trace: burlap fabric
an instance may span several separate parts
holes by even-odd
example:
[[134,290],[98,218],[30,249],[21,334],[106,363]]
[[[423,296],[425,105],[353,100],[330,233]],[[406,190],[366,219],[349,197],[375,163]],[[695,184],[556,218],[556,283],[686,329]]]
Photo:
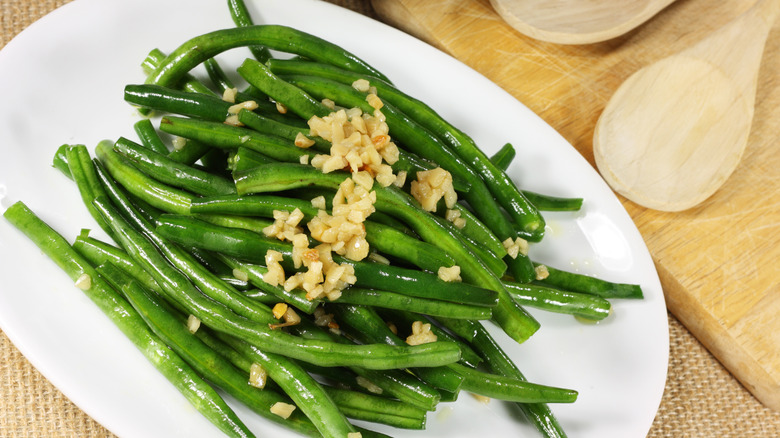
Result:
[[[673,316],[669,314],[670,332],[670,358],[668,376],[662,401],[648,437],[701,438],[740,437],[780,437],[780,414],[763,407],[751,395]],[[31,365],[10,342],[4,333],[0,332],[0,437],[9,438],[34,437],[48,438],[73,437],[85,438],[114,436],[73,404],[38,372]],[[0,0],[0,48],[26,27],[50,11],[70,0]],[[328,0],[375,18],[369,0]]]

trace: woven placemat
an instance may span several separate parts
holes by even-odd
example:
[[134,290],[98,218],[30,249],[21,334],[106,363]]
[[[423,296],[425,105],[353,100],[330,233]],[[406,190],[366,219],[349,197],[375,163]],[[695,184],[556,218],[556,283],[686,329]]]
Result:
[[[670,336],[670,357],[668,377],[662,401],[648,437],[700,438],[721,437],[780,437],[780,414],[763,407],[673,316],[669,314]],[[81,411],[39,373],[0,331],[0,438],[72,438],[115,437],[111,433]],[[22,30],[50,11],[70,0],[0,0],[0,49]],[[376,19],[368,0],[328,0]]]

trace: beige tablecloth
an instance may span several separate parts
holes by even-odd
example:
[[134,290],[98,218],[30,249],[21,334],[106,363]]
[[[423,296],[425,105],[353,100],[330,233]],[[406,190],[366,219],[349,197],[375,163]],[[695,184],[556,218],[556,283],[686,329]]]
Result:
[[[702,346],[673,316],[669,314],[670,334],[670,353],[669,370],[664,395],[648,437],[701,438],[737,437],[741,438],[780,437],[780,414],[763,407]],[[30,365],[0,330],[0,437],[10,438],[23,437],[82,437],[109,437],[113,435],[81,411]],[[26,27],[50,11],[70,0],[0,0],[0,48]],[[369,0],[328,0],[333,3],[341,5],[375,18]]]

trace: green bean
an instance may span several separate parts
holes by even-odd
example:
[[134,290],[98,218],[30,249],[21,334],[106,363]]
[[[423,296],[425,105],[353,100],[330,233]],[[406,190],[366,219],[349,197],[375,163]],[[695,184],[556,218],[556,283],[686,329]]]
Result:
[[218,148],[233,149],[244,147],[253,150],[276,160],[299,163],[302,156],[314,157],[315,152],[300,148],[280,137],[258,133],[254,131],[221,123],[167,116],[161,120],[160,129],[167,133],[196,140]]
[[[292,268],[291,260],[292,244],[240,229],[228,229],[207,223],[191,217],[166,215],[158,220],[157,231],[164,237],[187,247],[192,246],[225,254],[252,263],[264,263],[264,256],[269,249],[282,253],[285,259],[282,263],[287,268]],[[379,289],[386,289],[422,298],[437,299],[481,306],[494,306],[497,298],[497,292],[465,283],[443,281],[433,274],[420,271],[376,263],[352,261],[336,255],[332,258],[338,263],[347,263],[353,266],[357,280],[356,286]]]
[[583,201],[583,198],[573,198],[557,197],[538,193],[526,190],[521,191],[527,199],[538,209],[541,211],[577,211],[581,209]]
[[216,392],[185,362],[152,333],[136,311],[93,269],[91,265],[74,250],[65,239],[34,214],[26,205],[19,201],[5,211],[4,217],[27,236],[75,282],[85,274],[90,280],[90,286],[83,291],[111,320],[161,373],[184,395],[191,404],[209,420],[229,436],[240,437],[250,437],[254,436]]
[[195,93],[180,91],[165,87],[147,84],[137,85],[131,84],[124,87],[124,98],[126,102],[145,108],[163,112],[183,115],[213,121],[224,122],[229,115],[228,111],[232,104],[221,99],[213,94]]
[[472,306],[444,301],[424,299],[382,290],[365,289],[353,287],[344,293],[336,302],[340,304],[348,304],[370,306],[397,310],[412,309],[420,313],[457,319],[474,319],[479,320],[490,319],[492,315],[491,307]]
[[[618,298],[639,299],[643,298],[643,293],[640,285],[636,284],[617,283],[608,281],[594,277],[562,270],[545,265],[549,274],[545,279],[538,281],[539,284],[559,288],[570,291],[590,294],[605,298]],[[542,265],[535,262],[536,266]]]
[[211,148],[210,146],[193,140],[186,140],[185,144],[178,148],[171,150],[168,156],[171,160],[187,165],[193,165],[205,155]]
[[330,149],[330,142],[320,137],[311,135],[308,128],[304,129],[286,124],[247,110],[241,110],[238,114],[238,121],[248,127],[260,133],[277,136],[294,141],[299,132],[314,142],[313,149],[324,153],[328,153]]
[[252,150],[244,147],[240,147],[232,151],[228,161],[228,166],[233,172],[245,170],[257,167],[266,164],[272,163],[278,161]]
[[168,148],[155,130],[151,120],[147,119],[141,119],[133,125],[136,133],[144,146],[149,149],[158,153],[167,155],[169,152]]
[[70,173],[66,152],[72,145],[68,144],[63,144],[58,148],[53,157],[52,162],[52,166],[58,170],[71,180],[72,176]]
[[[356,367],[350,367],[349,371],[365,379],[382,390],[384,394],[394,397],[405,403],[430,411],[435,409],[441,398],[440,392],[411,374],[403,370],[372,370]],[[344,337],[331,332],[322,330],[310,321],[304,319],[301,324],[289,327],[291,331],[300,336],[311,339],[328,340],[335,342],[346,343],[352,342]]]
[[571,403],[576,401],[578,393],[574,390],[531,383],[521,379],[486,373],[458,364],[452,364],[448,367],[459,373],[464,377],[463,390],[485,396],[502,400],[524,403]]
[[202,196],[221,195],[235,193],[235,186],[233,181],[192,167],[175,162],[166,156],[143,148],[123,136],[114,143],[114,150],[131,160],[135,166],[145,173],[161,182],[183,189]]
[[129,163],[127,159],[116,152],[109,142],[101,142],[96,149],[96,155],[114,179],[134,195],[146,201],[154,207],[170,212],[185,214],[189,212],[189,208],[193,195],[181,190],[175,189],[152,179]]
[[[254,25],[253,21],[249,13],[243,0],[228,0],[228,5],[231,17],[236,26],[241,27],[245,27]],[[258,61],[263,62],[267,61],[271,56],[270,51],[265,47],[257,45],[248,47],[252,54]]]
[[611,304],[606,299],[593,295],[566,291],[542,286],[535,284],[521,284],[505,281],[505,285],[510,294],[519,304],[559,313],[570,314],[591,320],[600,320],[605,318],[610,314]]
[[360,71],[387,79],[383,75],[354,55],[325,40],[289,27],[277,25],[256,25],[240,28],[224,29],[211,32],[190,39],[171,52],[149,76],[146,82],[161,85],[169,85],[177,82],[192,69],[204,61],[230,49],[243,46],[263,45],[270,49],[299,55],[319,61],[338,65],[349,70]]
[[[417,202],[407,194],[394,187],[377,187],[373,190],[377,195],[375,207],[379,210],[400,218],[412,226],[423,239],[442,248],[450,254],[461,268],[461,274],[465,280],[492,290],[498,293],[498,303],[493,312],[494,320],[516,341],[523,342],[539,328],[539,323],[513,301],[506,291],[498,278],[479,260],[465,250],[460,239],[447,232],[433,217],[416,206]],[[345,176],[339,172],[323,174],[316,169],[287,163],[278,163],[265,166],[235,175],[237,191],[240,195],[251,193],[268,192],[317,185],[329,188],[336,188]]]
[[[196,93],[213,95],[213,91],[193,76],[185,72],[186,73],[182,75],[173,83],[169,83],[168,86],[172,88],[183,90],[190,93]],[[152,49],[147,55],[141,65],[147,75],[153,73],[166,58],[166,55],[158,49]]]
[[425,426],[426,418],[426,411],[395,400],[353,391],[330,387],[325,387],[326,391],[332,400],[347,417],[384,424],[398,428],[423,430]]
[[490,157],[490,159],[496,167],[504,171],[506,171],[516,155],[516,151],[511,143],[505,143],[495,154]]
[[130,276],[135,280],[148,289],[161,294],[161,289],[152,276],[140,266],[123,250],[112,245],[94,238],[82,233],[74,241],[72,245],[74,249],[94,266],[110,263]]
[[[114,237],[113,232],[102,216],[100,215],[92,204],[92,201],[98,196],[105,194],[103,188],[99,182],[90,158],[89,153],[84,145],[75,145],[65,149],[65,154],[71,178],[75,181],[83,202],[86,206],[87,210],[99,226],[107,233],[109,237]],[[104,141],[99,144],[107,146],[110,142]]]

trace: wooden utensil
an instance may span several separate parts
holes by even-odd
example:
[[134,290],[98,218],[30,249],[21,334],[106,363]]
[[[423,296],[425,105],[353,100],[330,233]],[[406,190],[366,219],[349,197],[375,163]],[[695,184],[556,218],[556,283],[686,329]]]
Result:
[[642,24],[675,0],[630,0],[618,2],[614,0],[490,0],[493,7],[506,22],[520,32],[535,39],[561,44],[586,44],[604,41],[621,35]]
[[765,43],[772,24],[780,11],[780,0],[761,0],[754,7],[690,48],[652,64],[635,73],[621,85],[606,106],[598,121],[594,134],[594,155],[599,171],[614,190],[640,205],[663,211],[681,211],[697,205],[709,197],[723,184],[739,163],[747,143],[753,116],[758,73]]

